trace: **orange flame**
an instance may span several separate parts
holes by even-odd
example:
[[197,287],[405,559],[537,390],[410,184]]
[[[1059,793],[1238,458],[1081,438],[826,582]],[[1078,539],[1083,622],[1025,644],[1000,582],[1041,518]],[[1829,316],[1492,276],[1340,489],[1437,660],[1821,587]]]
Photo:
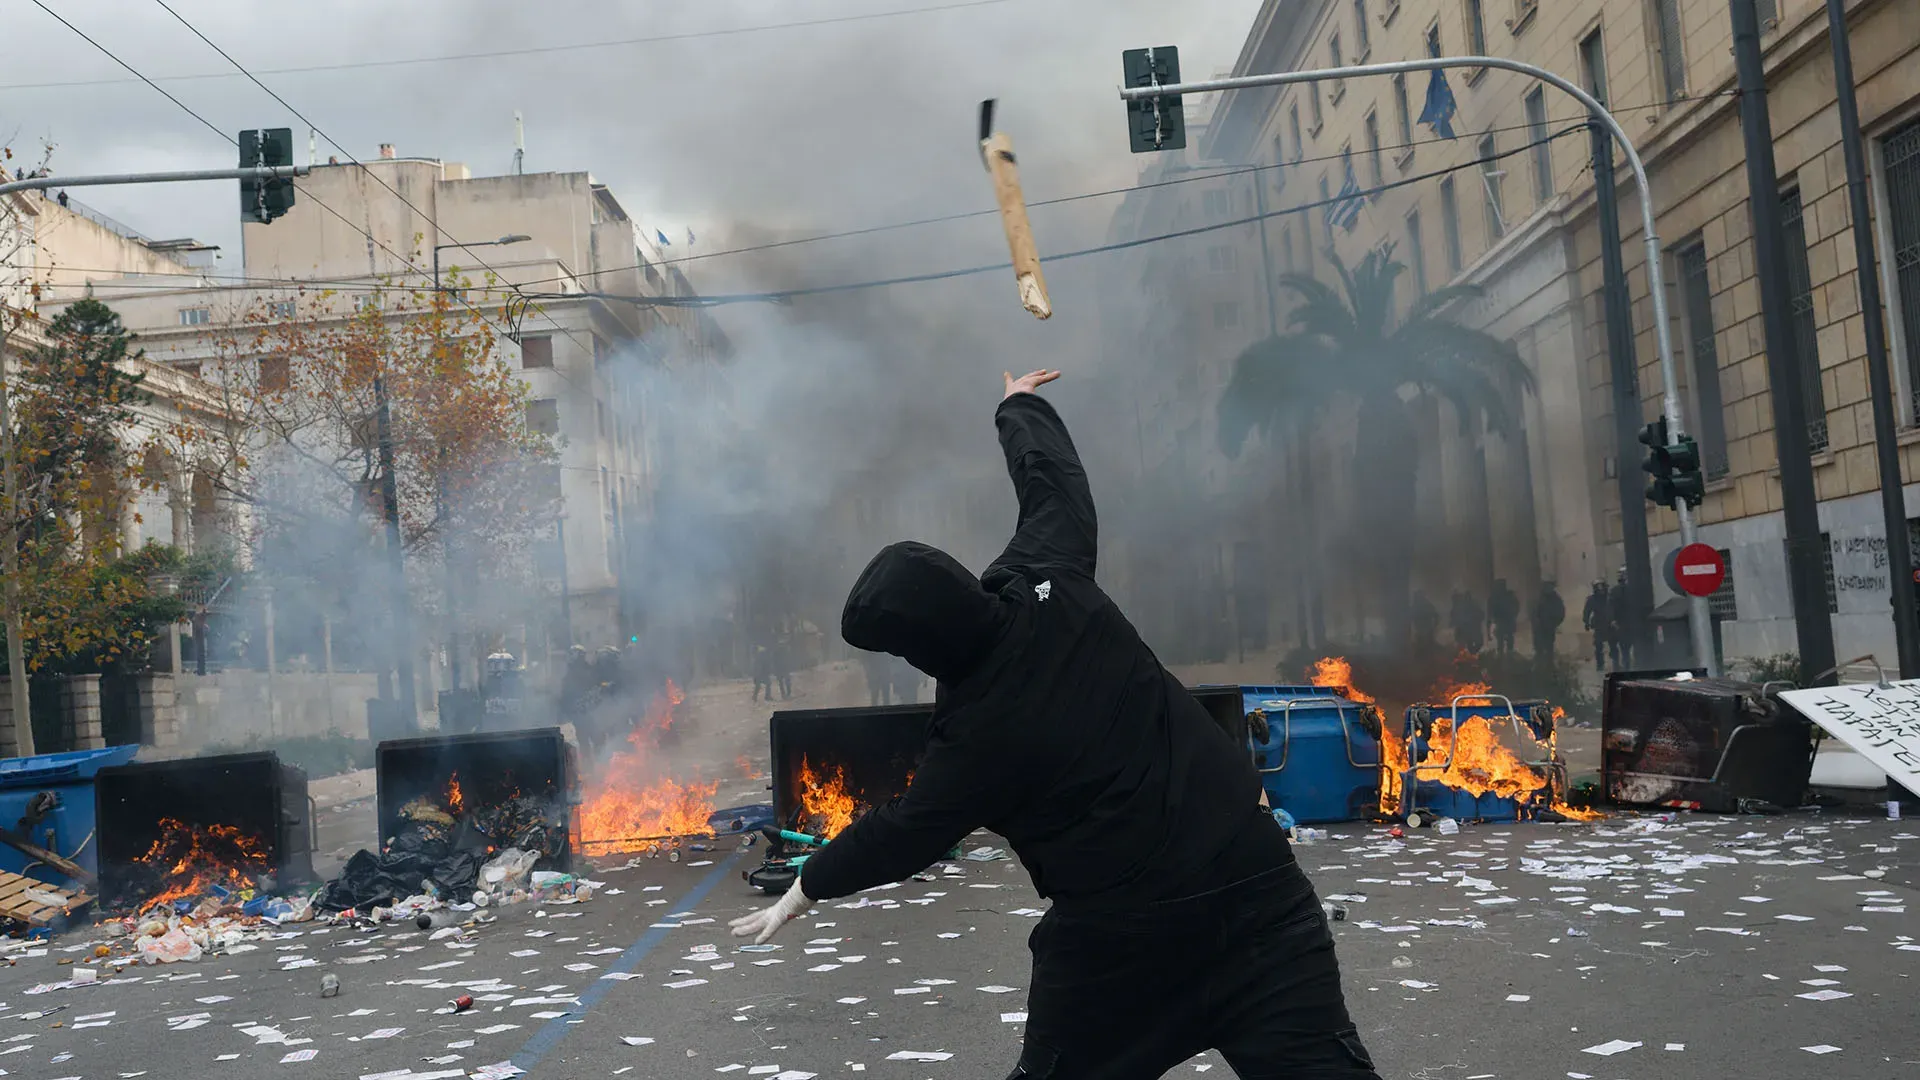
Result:
[[745,755],[741,755],[736,758],[735,767],[742,777],[751,780],[763,779],[765,774],[755,766],[751,760]]
[[1348,699],[1360,704],[1373,704],[1377,699],[1354,687],[1351,664],[1343,657],[1325,657],[1315,662],[1309,676],[1312,686],[1340,688]]
[[164,867],[164,887],[140,906],[141,914],[180,899],[198,899],[216,884],[238,890],[250,887],[254,876],[269,871],[269,856],[262,843],[233,826],[218,824],[195,828],[173,818],[160,819],[161,834],[137,861]]
[[450,812],[457,817],[464,812],[464,794],[456,771],[450,775],[446,800]]
[[807,757],[803,755],[799,777],[799,794],[803,816],[802,826],[808,828],[809,834],[828,841],[850,825],[863,807],[847,790],[844,769],[838,765],[826,767],[816,773]]
[[643,851],[662,838],[712,835],[710,822],[718,782],[704,782],[697,779],[684,783],[660,774],[660,768],[650,760],[649,749],[656,734],[672,727],[675,708],[686,700],[680,688],[669,679],[628,739],[628,746],[612,755],[595,778],[576,818],[583,853],[595,855]]

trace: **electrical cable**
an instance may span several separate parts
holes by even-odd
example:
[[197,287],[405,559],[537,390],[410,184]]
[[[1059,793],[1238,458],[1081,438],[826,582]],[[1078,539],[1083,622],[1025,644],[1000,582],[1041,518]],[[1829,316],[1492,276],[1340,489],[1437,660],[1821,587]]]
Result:
[[[1338,194],[1292,207],[1199,226],[1045,256],[1043,263],[1054,263],[1092,255],[1109,253],[1261,222],[1268,219],[1293,215],[1352,201],[1515,156],[1564,137],[1586,132],[1584,123],[1495,154],[1359,190],[1352,195]],[[637,297],[591,292],[585,294],[607,300],[645,306],[708,307],[753,302],[779,302],[802,297],[951,279],[1010,269],[1010,262],[997,263],[875,280],[756,293],[683,297]]]

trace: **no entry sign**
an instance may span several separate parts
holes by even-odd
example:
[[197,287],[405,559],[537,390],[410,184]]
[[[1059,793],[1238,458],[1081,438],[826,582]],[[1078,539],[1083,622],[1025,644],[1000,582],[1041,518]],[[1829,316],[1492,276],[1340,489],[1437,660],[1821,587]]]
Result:
[[1677,592],[1696,597],[1707,597],[1719,589],[1725,579],[1726,567],[1717,550],[1705,543],[1692,543],[1678,549],[1668,558],[1666,567],[1668,584]]

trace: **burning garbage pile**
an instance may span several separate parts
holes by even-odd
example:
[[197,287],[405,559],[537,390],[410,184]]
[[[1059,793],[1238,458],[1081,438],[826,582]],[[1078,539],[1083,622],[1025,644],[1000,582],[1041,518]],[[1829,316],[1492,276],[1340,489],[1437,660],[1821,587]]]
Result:
[[[173,818],[162,818],[158,823],[160,835],[130,867],[119,890],[122,896],[145,896],[136,906],[140,915],[162,907],[184,914],[210,899],[218,902],[238,897],[242,904],[256,904],[256,893],[272,892],[269,856],[264,842],[233,825],[192,826]],[[259,896],[257,906],[265,907],[265,896]]]
[[578,816],[581,854],[592,856],[633,853],[653,856],[676,853],[683,840],[715,835],[713,799],[719,783],[695,779],[683,782],[665,774],[655,751],[674,726],[676,708],[684,702],[684,693],[669,679],[619,749],[597,768]]

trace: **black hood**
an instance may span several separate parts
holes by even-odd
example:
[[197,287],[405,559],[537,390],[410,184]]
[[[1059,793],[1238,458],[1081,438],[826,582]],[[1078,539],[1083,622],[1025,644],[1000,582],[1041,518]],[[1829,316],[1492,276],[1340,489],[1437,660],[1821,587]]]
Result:
[[885,547],[866,567],[851,590],[842,615],[842,636],[854,648],[897,655],[937,681],[950,682],[968,675],[990,651],[1002,633],[1000,605],[963,564],[937,548],[915,542],[902,542]]

